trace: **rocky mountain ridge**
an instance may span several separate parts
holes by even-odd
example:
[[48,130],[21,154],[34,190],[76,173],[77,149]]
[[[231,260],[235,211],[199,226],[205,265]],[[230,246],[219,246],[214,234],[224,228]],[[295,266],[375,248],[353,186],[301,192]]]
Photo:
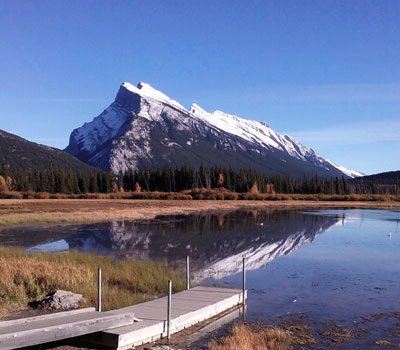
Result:
[[225,166],[235,168],[251,168],[266,174],[275,174],[295,176],[312,175],[316,174],[327,177],[360,177],[361,173],[346,169],[320,156],[313,150],[304,146],[288,135],[281,135],[270,128],[266,123],[248,120],[219,111],[209,113],[195,103],[188,110],[176,101],[145,83],[140,82],[137,87],[129,83],[122,83],[114,102],[97,117],[71,133],[69,145],[65,150],[90,165],[117,173],[132,169],[162,167],[168,165],[174,166],[178,165],[199,166],[201,162],[207,166]]

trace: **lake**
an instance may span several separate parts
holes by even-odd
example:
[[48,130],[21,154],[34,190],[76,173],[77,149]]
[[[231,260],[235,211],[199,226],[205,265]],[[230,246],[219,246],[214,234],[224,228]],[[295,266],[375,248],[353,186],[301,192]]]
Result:
[[[147,221],[118,221],[106,223],[79,225],[45,225],[2,228],[0,232],[0,243],[20,246],[30,251],[49,251],[60,252],[72,249],[116,256],[117,258],[167,260],[174,266],[184,268],[185,256],[190,255],[193,282],[239,288],[242,284],[242,257],[246,258],[248,298],[246,318],[251,321],[260,320],[279,324],[283,318],[302,316],[315,321],[333,322],[355,329],[364,327],[367,319],[373,315],[400,311],[400,211],[378,210],[336,210],[309,211],[268,209],[264,210],[243,210],[213,214],[208,213],[186,216],[166,216]],[[383,336],[384,329],[374,331],[376,336]]]

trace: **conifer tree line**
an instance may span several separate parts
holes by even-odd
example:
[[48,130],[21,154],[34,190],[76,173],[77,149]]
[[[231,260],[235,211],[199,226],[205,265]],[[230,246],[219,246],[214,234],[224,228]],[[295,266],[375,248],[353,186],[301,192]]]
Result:
[[24,192],[30,191],[35,192],[62,193],[74,194],[89,193],[108,193],[112,191],[113,176],[108,172],[102,171],[95,171],[92,173],[79,172],[70,170],[65,170],[58,167],[51,167],[48,169],[34,171],[30,170],[21,170],[11,169],[7,167],[2,167],[0,171],[0,175],[6,180],[9,190]]
[[99,170],[91,173],[80,172],[53,167],[43,170],[18,170],[5,167],[0,168],[0,174],[10,190],[23,192],[27,191],[40,192],[77,194],[86,193],[108,193],[122,191],[138,192],[142,191],[153,192],[178,192],[195,188],[203,188],[210,189],[223,187],[233,192],[241,193],[251,191],[255,186],[258,192],[263,193],[306,194],[400,194],[399,180],[395,183],[380,183],[358,179],[347,180],[344,177],[340,178],[328,179],[315,175],[311,177],[301,177],[297,178],[277,175],[268,176],[249,169],[235,170],[231,168],[217,167],[206,167],[202,165],[198,168],[193,168],[186,166],[172,168],[168,166],[163,168],[151,169],[129,170],[124,173],[114,175],[109,172]]
[[338,194],[342,195],[349,194],[400,194],[399,184],[380,184],[373,181],[366,181],[354,179],[348,180],[343,177],[327,179],[316,175],[309,177],[293,177],[277,175],[270,176],[259,173],[250,169],[233,170],[232,168],[218,167],[206,167],[202,165],[198,168],[190,168],[186,166],[173,168],[167,167],[152,170],[148,169],[140,170],[129,170],[123,174],[118,175],[119,186],[126,191],[134,191],[139,189],[147,191],[176,192],[189,189],[202,187],[208,189],[223,187],[233,192],[241,193],[250,191],[255,184],[259,192],[264,193],[305,194]]

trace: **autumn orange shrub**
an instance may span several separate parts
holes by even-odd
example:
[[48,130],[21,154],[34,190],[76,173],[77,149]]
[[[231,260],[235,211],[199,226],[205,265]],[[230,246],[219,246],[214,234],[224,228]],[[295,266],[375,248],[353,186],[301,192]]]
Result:
[[258,189],[257,183],[254,183],[252,187],[250,188],[249,193],[256,194],[260,193]]
[[0,176],[0,192],[5,192],[9,190],[7,189],[9,189],[3,176]]

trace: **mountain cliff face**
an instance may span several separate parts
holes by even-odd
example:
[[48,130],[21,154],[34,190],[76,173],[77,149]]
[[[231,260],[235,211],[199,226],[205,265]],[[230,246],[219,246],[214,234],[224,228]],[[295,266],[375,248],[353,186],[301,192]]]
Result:
[[274,131],[264,123],[245,119],[218,111],[209,113],[194,103],[189,110],[161,92],[144,83],[139,83],[137,87],[123,82],[113,103],[92,121],[73,131],[66,151],[90,165],[117,173],[130,169],[162,167],[168,165],[187,165],[197,167],[202,161],[205,166],[223,166],[235,168],[251,168],[266,174],[275,174],[297,176],[317,174],[328,177],[344,176],[355,177],[362,174],[344,168],[324,159],[313,150],[305,147],[289,136],[284,136]]

